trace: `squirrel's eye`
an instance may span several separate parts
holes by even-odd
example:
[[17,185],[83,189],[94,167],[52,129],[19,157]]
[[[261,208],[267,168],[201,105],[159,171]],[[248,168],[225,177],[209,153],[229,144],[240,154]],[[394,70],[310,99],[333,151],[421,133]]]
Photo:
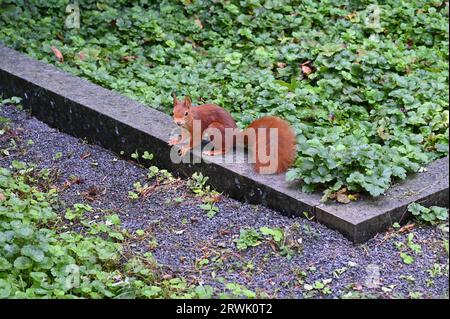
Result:
[[185,114],[186,117],[188,115],[188,111],[186,111]]

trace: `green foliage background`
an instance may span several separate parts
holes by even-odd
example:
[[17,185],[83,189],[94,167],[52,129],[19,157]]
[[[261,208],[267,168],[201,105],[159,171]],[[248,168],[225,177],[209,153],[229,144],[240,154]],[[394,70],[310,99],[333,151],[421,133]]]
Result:
[[[382,194],[396,178],[403,179],[408,172],[418,171],[423,165],[448,153],[448,8],[443,1],[412,0],[408,1],[389,0],[380,2],[360,0],[312,1],[262,0],[222,1],[200,0],[132,1],[78,1],[81,12],[81,29],[64,28],[67,0],[44,0],[19,1],[3,0],[0,8],[0,41],[43,61],[56,64],[63,69],[167,112],[171,109],[171,92],[191,95],[199,104],[203,101],[214,102],[228,109],[242,126],[263,114],[275,114],[290,120],[298,135],[299,147],[295,167],[287,173],[287,179],[301,179],[303,190],[326,189],[330,192],[345,186],[354,191],[364,190],[375,196]],[[50,46],[56,46],[64,54],[64,64],[56,61]],[[308,76],[302,74],[300,65],[310,60],[314,71]],[[378,9],[380,18],[378,24],[374,14]]]

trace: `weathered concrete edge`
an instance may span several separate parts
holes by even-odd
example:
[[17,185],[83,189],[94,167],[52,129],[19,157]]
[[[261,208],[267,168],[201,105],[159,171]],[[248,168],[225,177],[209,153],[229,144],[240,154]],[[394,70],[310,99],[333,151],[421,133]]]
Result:
[[[250,165],[228,165],[212,158],[213,163],[187,164],[179,165],[171,163],[169,156],[169,148],[166,141],[173,124],[168,116],[161,112],[144,106],[121,95],[59,70],[53,66],[33,60],[25,55],[0,45],[0,93],[10,96],[14,95],[23,97],[25,106],[31,109],[33,114],[41,120],[70,134],[81,138],[85,138],[117,153],[123,150],[128,155],[137,150],[141,152],[147,150],[155,153],[156,165],[167,168],[182,175],[187,176],[198,170],[210,177],[210,183],[219,190],[223,191],[232,197],[252,203],[259,203],[277,210],[287,215],[302,216],[304,211],[314,214],[318,221],[343,233],[346,237],[355,242],[365,241],[375,234],[384,230],[396,221],[400,221],[406,206],[402,205],[390,210],[382,211],[375,209],[370,211],[363,219],[357,220],[349,218],[345,212],[353,203],[346,206],[340,205],[337,210],[328,209],[327,205],[319,204],[320,194],[307,195],[285,185],[283,176],[264,176],[252,174]],[[428,196],[420,199],[435,205],[448,205],[448,182],[446,188]],[[161,122],[154,127],[154,121]],[[147,123],[153,123],[150,128]]]
[[[339,205],[334,203],[330,205],[322,204],[316,206],[316,217],[319,222],[326,224],[331,228],[339,227],[339,231],[356,243],[364,242],[371,238],[378,233],[389,228],[396,222],[403,224],[409,220],[411,216],[407,209],[408,205],[413,202],[417,202],[426,207],[436,205],[445,207],[449,207],[449,156],[438,160],[427,166],[428,170],[433,169],[441,177],[433,180],[433,174],[420,173],[400,184],[391,188],[384,197],[384,201],[379,201],[372,199],[367,199],[366,204],[355,203],[349,208],[358,211],[362,214],[362,210],[368,208],[372,210],[370,216],[365,216],[358,220],[349,216],[349,211],[342,213],[346,206]],[[408,193],[412,193],[409,195],[404,195]]]

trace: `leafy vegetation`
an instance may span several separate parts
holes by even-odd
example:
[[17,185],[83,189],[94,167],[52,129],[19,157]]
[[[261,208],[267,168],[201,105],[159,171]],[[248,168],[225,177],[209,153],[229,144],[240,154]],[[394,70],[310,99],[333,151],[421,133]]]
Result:
[[417,255],[422,253],[422,246],[414,241],[414,235],[413,233],[409,233],[406,239],[406,242],[399,241],[395,243],[396,248],[400,251],[400,256],[403,262],[408,265],[414,263],[414,258],[411,254]]
[[[329,286],[328,286],[332,281],[332,279],[325,279],[321,280],[316,280],[313,285],[307,284],[304,285],[304,289],[307,291],[311,291],[314,292],[316,291],[326,295],[327,294],[331,294],[332,292]],[[309,297],[311,296],[307,295],[305,296]]]
[[277,114],[289,120],[298,134],[298,155],[294,168],[287,173],[288,180],[300,179],[304,192],[319,188],[337,191],[345,186],[349,191],[366,191],[375,197],[382,194],[395,179],[401,179],[433,160],[448,154],[448,3],[443,1],[414,0],[401,2],[389,0],[377,5],[373,1],[331,0],[245,0],[211,1],[206,0],[124,1],[78,1],[81,15],[81,28],[66,28],[65,22],[69,14],[64,11],[69,0],[31,1],[4,0],[0,8],[0,41],[18,50],[142,102],[170,113],[171,109],[171,92],[191,95],[195,102],[214,102],[228,109],[242,126],[263,114]]
[[203,204],[199,205],[198,207],[206,212],[208,218],[212,218],[219,212],[219,208],[215,205],[220,199],[220,193],[213,189],[211,189],[211,185],[207,184],[209,177],[205,176],[201,173],[197,173],[192,174],[191,178],[187,181],[187,185],[196,197],[200,197]]
[[271,246],[272,250],[280,253],[280,255],[285,256],[289,259],[298,251],[301,249],[300,243],[289,238],[284,230],[280,228],[270,228],[265,226],[260,228],[258,230],[251,228],[248,229],[244,228],[240,229],[239,237],[234,240],[236,244],[236,248],[239,250],[245,250],[249,248],[258,246],[264,242],[266,242]]
[[63,218],[55,209],[61,206],[55,189],[48,187],[48,170],[38,171],[34,165],[28,165],[22,162],[14,161],[11,169],[0,168],[0,298],[98,298],[107,297],[122,298],[145,297],[149,298],[168,297],[179,297],[198,298],[211,296],[212,288],[208,286],[191,286],[182,278],[163,279],[162,271],[150,253],[134,254],[128,258],[124,258],[124,249],[122,243],[129,235],[120,228],[120,218],[115,214],[105,216],[103,220],[91,221],[85,215],[93,210],[91,206],[84,204],[76,204],[71,208],[67,208]]
[[408,211],[411,212],[414,217],[418,220],[425,223],[436,224],[440,222],[445,222],[448,218],[448,209],[443,207],[436,206],[432,206],[428,208],[421,205],[417,203],[411,203],[408,207]]

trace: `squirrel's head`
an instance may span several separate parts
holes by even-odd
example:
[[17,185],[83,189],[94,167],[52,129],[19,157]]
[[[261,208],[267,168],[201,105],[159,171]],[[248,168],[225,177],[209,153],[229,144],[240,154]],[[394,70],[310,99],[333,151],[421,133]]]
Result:
[[174,121],[178,126],[185,127],[191,124],[192,122],[191,105],[191,101],[190,97],[186,96],[183,101],[178,101],[178,100],[175,94],[173,95],[174,99],[174,104],[173,117]]

